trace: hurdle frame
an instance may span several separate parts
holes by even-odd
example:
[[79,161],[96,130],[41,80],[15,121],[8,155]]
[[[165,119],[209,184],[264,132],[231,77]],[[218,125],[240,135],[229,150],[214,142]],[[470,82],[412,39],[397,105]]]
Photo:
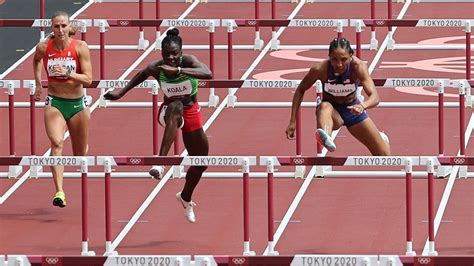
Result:
[[[254,256],[256,253],[250,249],[250,236],[249,187],[250,184],[249,179],[250,166],[258,165],[256,156],[186,156],[182,157],[172,156],[171,157],[165,156],[97,156],[97,165],[104,165],[105,184],[106,232],[106,250],[105,255],[119,255],[112,244],[111,229],[111,189],[110,191],[112,166],[126,165],[133,166],[157,165],[202,166],[242,166],[243,188],[243,221],[244,227],[243,256]],[[208,160],[207,164],[204,160]],[[169,180],[165,178],[164,180]]]

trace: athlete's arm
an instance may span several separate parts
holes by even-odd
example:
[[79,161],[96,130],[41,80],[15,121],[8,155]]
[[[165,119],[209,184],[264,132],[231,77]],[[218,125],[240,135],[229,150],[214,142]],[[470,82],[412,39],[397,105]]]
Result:
[[36,85],[35,94],[35,100],[38,101],[40,100],[41,96],[42,87],[41,82],[42,68],[42,64],[43,58],[46,52],[47,44],[48,43],[42,42],[36,46],[35,53],[33,59],[33,72],[35,80]]
[[69,78],[79,82],[80,83],[85,86],[89,86],[92,82],[92,68],[91,63],[90,52],[86,42],[79,40],[78,39],[76,46],[76,51],[81,67],[81,69],[82,73],[69,73]]
[[151,62],[147,67],[142,70],[139,71],[130,81],[126,86],[118,90],[110,91],[103,95],[106,100],[115,100],[119,99],[125,95],[130,90],[144,81],[150,76],[153,74],[157,64],[156,62]]
[[313,66],[305,76],[296,89],[293,97],[292,104],[290,120],[289,124],[286,131],[287,138],[292,139],[294,138],[294,134],[296,127],[296,115],[303,99],[304,98],[304,94],[317,80],[321,78],[321,64],[316,64],[318,65]]
[[365,62],[360,61],[359,63],[355,64],[354,69],[355,73],[359,79],[367,96],[364,102],[362,103],[361,103],[364,110],[367,109],[375,107],[379,104],[379,97],[373,81],[368,72],[368,70],[367,66]]
[[197,57],[193,55],[183,55],[183,66],[181,69],[181,73],[183,73],[191,77],[194,77],[200,79],[212,79],[212,73],[206,64],[203,63],[199,61]]

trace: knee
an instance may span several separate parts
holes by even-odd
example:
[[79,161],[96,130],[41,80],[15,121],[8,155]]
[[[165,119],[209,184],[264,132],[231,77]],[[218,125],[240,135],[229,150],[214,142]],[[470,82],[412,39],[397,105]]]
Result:
[[332,106],[329,102],[323,102],[325,101],[321,102],[317,109],[317,112],[325,112],[332,111],[333,107]]
[[51,149],[54,150],[62,150],[64,142],[63,138],[52,138],[50,139],[51,141]]

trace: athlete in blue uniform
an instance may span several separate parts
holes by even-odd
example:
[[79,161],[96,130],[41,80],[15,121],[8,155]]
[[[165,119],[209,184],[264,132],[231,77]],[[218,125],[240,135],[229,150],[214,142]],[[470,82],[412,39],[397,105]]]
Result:
[[[323,84],[323,100],[318,106],[316,140],[330,151],[336,151],[336,146],[331,137],[331,133],[344,125],[348,128],[349,132],[368,148],[372,155],[390,155],[390,149],[386,135],[379,131],[367,114],[366,110],[377,106],[379,102],[379,97],[373,81],[369,75],[367,65],[355,56],[348,40],[344,38],[336,38],[329,45],[329,59],[316,64],[311,68],[297,88],[293,98],[291,117],[286,132],[288,138],[293,140],[296,127],[296,114],[301,103],[305,92],[319,79]],[[360,84],[367,96],[362,102],[357,95],[357,88]]]

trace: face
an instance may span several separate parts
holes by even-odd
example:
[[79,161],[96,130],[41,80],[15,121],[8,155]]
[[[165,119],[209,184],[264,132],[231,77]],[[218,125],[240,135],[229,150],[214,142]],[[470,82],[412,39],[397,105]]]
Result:
[[336,48],[329,54],[329,58],[331,65],[336,73],[339,74],[343,74],[346,69],[352,58],[352,55],[349,53],[344,49],[340,48]]
[[65,40],[69,35],[70,27],[69,18],[66,16],[57,16],[52,19],[52,28],[55,38],[56,39],[61,40]]
[[175,67],[179,66],[180,62],[180,58],[182,54],[182,52],[178,44],[174,42],[172,42],[162,47],[162,55],[164,63],[164,64]]

